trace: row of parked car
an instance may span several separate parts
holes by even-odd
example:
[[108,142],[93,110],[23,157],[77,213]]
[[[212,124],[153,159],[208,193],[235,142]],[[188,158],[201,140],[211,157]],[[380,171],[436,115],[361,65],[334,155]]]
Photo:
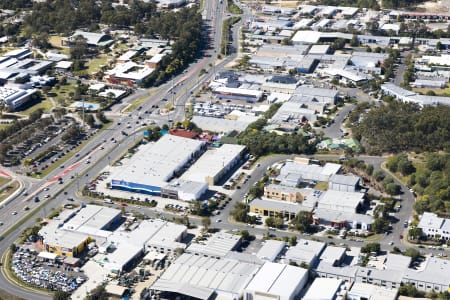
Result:
[[76,289],[79,285],[85,281],[85,277],[81,276],[68,275],[66,272],[59,270],[60,266],[59,264],[51,262],[45,262],[37,256],[37,253],[31,252],[27,249],[22,248],[18,248],[14,254],[13,257],[12,269],[17,276],[22,280],[30,284],[53,291],[60,290],[67,292],[71,292]]

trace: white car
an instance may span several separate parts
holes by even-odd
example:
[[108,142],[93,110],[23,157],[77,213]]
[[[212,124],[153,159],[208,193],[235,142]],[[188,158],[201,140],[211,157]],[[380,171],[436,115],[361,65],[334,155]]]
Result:
[[13,211],[12,214],[13,215],[17,215],[17,211]]

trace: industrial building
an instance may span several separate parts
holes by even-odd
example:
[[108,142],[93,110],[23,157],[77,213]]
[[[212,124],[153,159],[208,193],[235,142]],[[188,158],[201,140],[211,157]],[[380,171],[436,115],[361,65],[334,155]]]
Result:
[[245,289],[245,296],[242,298],[246,300],[268,299],[291,300],[297,299],[298,295],[307,283],[308,277],[308,271],[309,270],[289,265],[266,262],[259,270]]
[[156,142],[140,146],[138,151],[131,158],[122,160],[122,166],[114,167],[111,170],[111,188],[133,192],[137,192],[145,194],[160,195],[162,188],[166,187],[171,180],[176,176],[181,174],[186,166],[196,158],[204,151],[205,143],[201,141],[174,136],[166,134]]
[[88,244],[94,239],[100,242],[111,233],[110,229],[121,221],[121,211],[106,207],[91,205],[86,205],[86,207],[73,211],[63,211],[58,220],[54,219],[41,229],[38,234],[42,242],[45,251],[53,253],[61,256],[72,257],[79,257],[83,252]]
[[323,193],[319,200],[317,208],[320,209],[325,209],[344,212],[357,213],[358,209],[362,206],[365,200],[365,194],[357,192],[346,192],[335,190],[328,190]]
[[264,187],[264,196],[269,199],[272,199],[282,201],[292,202],[293,203],[302,202],[304,198],[302,194],[303,190],[295,187],[285,186],[273,184],[269,184]]
[[332,300],[341,299],[343,294],[345,294],[343,287],[343,281],[339,279],[329,278],[316,278],[302,299],[305,300]]
[[347,294],[347,299],[350,300],[393,300],[397,299],[397,289],[388,288],[371,284],[365,283],[361,283],[357,282],[359,283],[354,283],[350,289]]
[[449,291],[450,285],[450,265],[448,260],[436,257],[429,257],[422,263],[425,265],[417,270],[407,268],[403,274],[402,283],[409,283],[413,285],[418,289],[423,291],[427,291],[442,292]]
[[300,265],[305,264],[312,268],[313,268],[317,265],[319,258],[326,246],[326,243],[318,241],[300,239],[295,246],[291,246],[286,252],[285,257],[287,263],[294,263],[300,266]]
[[182,175],[181,179],[207,183],[210,185],[215,185],[234,167],[238,164],[243,161],[245,146],[232,144],[225,144],[218,148],[209,150],[208,150]]
[[313,220],[315,225],[319,225],[330,226],[339,229],[360,229],[365,231],[370,230],[372,225],[374,221],[373,217],[363,214],[356,213],[345,211],[331,210],[327,208],[315,208],[313,216]]
[[408,102],[415,103],[421,106],[425,106],[430,105],[435,106],[439,104],[446,105],[450,105],[450,97],[436,96],[420,95],[416,93],[402,88],[392,83],[385,83],[381,85],[381,89],[385,95],[389,95],[403,102]]
[[174,299],[178,296],[185,296],[197,299],[238,299],[243,296],[243,291],[252,280],[261,267],[259,264],[244,262],[228,258],[219,258],[205,257],[202,255],[189,254],[185,253],[178,257],[159,278],[153,284],[150,288],[153,292],[160,294],[163,298],[170,299]]
[[232,88],[221,86],[219,87],[218,87],[213,90],[213,94],[219,99],[241,100],[244,101],[253,103],[261,100],[264,92],[257,90],[246,89],[240,88]]
[[418,226],[422,231],[423,235],[429,238],[434,238],[438,236],[443,240],[447,241],[450,240],[450,219],[442,218],[437,215],[433,213],[428,212],[424,212],[420,219]]
[[186,249],[186,253],[208,257],[220,258],[224,257],[231,251],[236,250],[240,246],[241,242],[241,236],[239,235],[231,234],[223,232],[217,232],[210,237],[206,242],[202,243],[191,243]]
[[145,220],[137,224],[133,230],[126,230],[120,227],[123,220],[121,210],[106,207],[93,205],[87,205],[76,210],[66,210],[61,213],[58,219],[53,219],[38,232],[42,242],[43,250],[63,257],[80,257],[85,254],[89,243],[94,242],[97,247],[99,253],[95,260],[110,272],[119,273],[132,267],[139,258],[143,257],[146,252],[151,251],[163,253],[173,253],[179,248],[184,249],[187,245],[181,242],[185,235],[187,230],[186,226],[172,223],[157,219]]
[[337,173],[340,169],[342,165],[331,163],[327,163],[323,166],[312,164],[307,164],[294,161],[288,159],[280,168],[280,174],[274,179],[282,185],[291,186],[297,186],[300,182],[319,181],[328,181],[331,176]]
[[254,198],[249,204],[249,209],[251,213],[257,214],[261,216],[270,217],[280,216],[288,220],[292,220],[300,211],[311,211],[313,208],[305,207],[298,203],[293,203],[262,198]]
[[307,87],[303,86],[299,86],[295,92],[295,94],[304,96],[308,96],[312,97],[318,101],[318,102],[330,104],[336,104],[336,103],[338,99],[338,90],[334,89],[318,88]]
[[191,201],[200,199],[208,189],[208,184],[204,182],[189,181],[180,179],[174,179],[167,185],[161,189],[161,196],[164,198],[176,199],[186,201]]
[[331,190],[341,191],[346,192],[356,192],[357,189],[359,184],[360,178],[356,176],[351,175],[347,175],[335,174],[330,177],[328,184],[328,188]]
[[255,256],[264,261],[274,262],[279,256],[286,246],[286,244],[284,241],[272,240],[266,240],[263,245],[258,251]]
[[304,107],[304,103],[287,101],[289,102],[284,102],[281,106],[268,122],[269,124],[273,125],[277,125],[277,128],[286,131],[295,131],[299,129],[304,123],[308,122],[312,124],[317,120],[317,116],[315,110],[308,109]]

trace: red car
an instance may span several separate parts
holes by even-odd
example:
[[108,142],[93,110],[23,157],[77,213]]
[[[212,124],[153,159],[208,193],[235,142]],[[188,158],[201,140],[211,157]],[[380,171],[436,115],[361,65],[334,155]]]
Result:
[[127,205],[127,203],[121,203],[121,206],[126,207]]
[[403,235],[398,236],[401,238],[399,239],[403,239]]

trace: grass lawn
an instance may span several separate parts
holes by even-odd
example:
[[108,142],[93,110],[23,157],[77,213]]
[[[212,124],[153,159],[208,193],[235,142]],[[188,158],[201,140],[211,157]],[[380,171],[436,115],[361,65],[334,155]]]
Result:
[[145,101],[146,100],[157,92],[158,89],[153,89],[155,90],[150,91],[150,93],[135,100],[123,111],[126,112],[130,112],[134,111],[137,107],[141,106]]
[[53,88],[51,91],[51,92],[56,94],[56,97],[55,95],[54,99],[57,105],[60,105],[61,100],[62,101],[66,102],[66,104],[68,104],[70,96],[68,95],[71,93],[75,93],[76,88],[74,84],[75,83],[68,82],[68,84],[66,85],[62,85],[59,89]]
[[2,130],[7,128],[11,125],[9,124],[0,124],[0,130]]
[[6,177],[0,176],[0,186],[2,186],[8,182],[10,181],[10,179]]
[[442,96],[446,95],[446,96],[450,95],[450,87],[447,87],[443,89],[437,88],[413,88],[412,90],[415,92],[426,95],[425,94],[429,91],[433,91],[437,96]]
[[86,71],[88,75],[95,73],[98,73],[96,72],[100,71],[100,66],[103,65],[107,65],[107,56],[103,54],[97,58],[89,60],[86,64],[87,68],[87,70],[82,70],[85,71]]
[[33,112],[40,108],[44,109],[44,112],[50,112],[52,108],[52,104],[50,100],[46,99],[45,99],[40,102],[22,111],[18,111],[17,113],[21,115],[26,115],[28,116]]
[[4,201],[6,198],[18,189],[20,185],[19,184],[17,181],[14,181],[7,187],[0,192],[0,202]]
[[49,42],[52,46],[52,47],[56,48],[60,48],[61,46],[62,37],[58,35],[53,35],[49,37]]

